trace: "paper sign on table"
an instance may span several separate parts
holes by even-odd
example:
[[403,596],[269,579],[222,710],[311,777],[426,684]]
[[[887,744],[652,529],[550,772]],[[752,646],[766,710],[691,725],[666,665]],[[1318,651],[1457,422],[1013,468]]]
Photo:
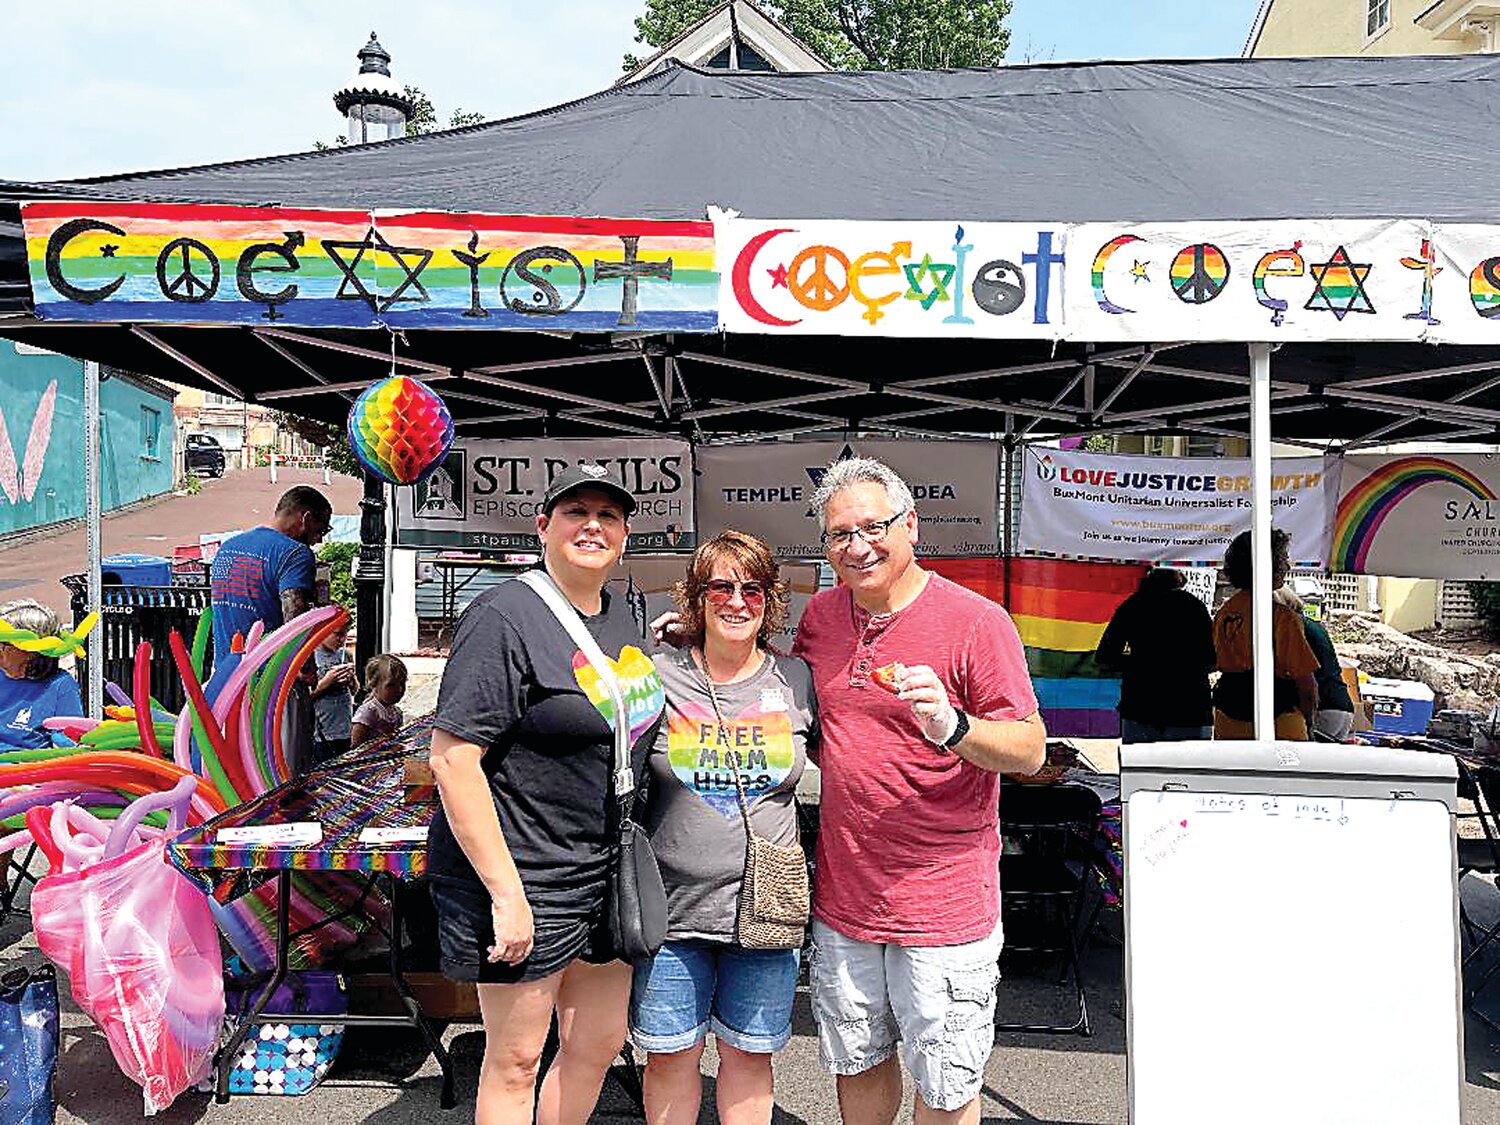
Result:
[[428,836],[428,826],[416,826],[414,827],[372,827],[363,829],[360,833],[358,839],[361,844],[382,844],[411,842],[426,843]]
[[217,843],[310,847],[321,843],[323,836],[322,824],[315,822],[290,822],[292,823],[229,827],[219,829],[216,837]]

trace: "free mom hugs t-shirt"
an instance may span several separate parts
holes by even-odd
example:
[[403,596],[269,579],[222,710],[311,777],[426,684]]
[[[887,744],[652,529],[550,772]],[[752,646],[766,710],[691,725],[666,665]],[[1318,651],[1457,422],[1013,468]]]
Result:
[[649,757],[650,797],[645,821],[668,895],[668,940],[698,939],[728,942],[733,940],[747,841],[733,775],[738,770],[756,835],[776,844],[790,846],[798,840],[794,795],[805,766],[809,744],[817,747],[818,723],[810,670],[799,658],[768,654],[760,668],[744,681],[714,687],[726,723],[721,733],[706,683],[689,649],[659,654],[655,663],[666,691],[668,714]]

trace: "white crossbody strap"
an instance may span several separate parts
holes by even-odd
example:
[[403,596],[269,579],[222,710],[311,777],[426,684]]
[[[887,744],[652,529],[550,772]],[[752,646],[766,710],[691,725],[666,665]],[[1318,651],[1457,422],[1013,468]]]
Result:
[[613,666],[585,625],[577,611],[561,592],[552,578],[543,569],[534,569],[519,575],[519,580],[528,585],[551,611],[576,645],[590,662],[609,693],[614,705],[614,791],[617,799],[633,792],[635,781],[630,756],[630,725],[623,692]]

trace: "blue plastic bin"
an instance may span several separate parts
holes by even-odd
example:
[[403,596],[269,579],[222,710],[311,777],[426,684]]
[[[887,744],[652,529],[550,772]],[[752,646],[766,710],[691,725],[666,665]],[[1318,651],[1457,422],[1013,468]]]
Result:
[[102,582],[107,585],[146,586],[161,586],[168,587],[172,585],[172,569],[170,559],[158,556],[135,553],[127,553],[106,556],[101,560]]

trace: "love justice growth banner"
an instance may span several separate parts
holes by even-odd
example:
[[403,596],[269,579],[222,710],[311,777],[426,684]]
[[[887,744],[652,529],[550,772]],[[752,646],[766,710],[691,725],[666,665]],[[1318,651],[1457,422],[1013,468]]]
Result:
[[[1023,462],[1018,547],[1022,553],[1163,563],[1186,562],[1219,563],[1230,539],[1251,526],[1251,467],[1249,459],[1168,458],[1065,451],[1028,447]],[[1273,460],[1272,525],[1290,532],[1293,565],[1320,568],[1325,565],[1338,485],[1338,459],[1311,457]]]
[[875,457],[895,470],[911,487],[919,517],[918,555],[948,557],[996,555],[999,542],[997,494],[1000,446],[993,442],[868,440],[855,442],[809,442],[703,446],[696,449],[697,481],[696,509],[700,535],[711,535],[730,527],[757,535],[771,545],[779,557],[789,559],[822,559],[821,523],[810,502],[828,464],[856,456]]
[[742,219],[711,207],[719,260],[726,266],[720,280],[719,308],[723,327],[731,332],[931,337],[1056,338],[1062,331],[1064,224],[816,221],[782,222]]
[[489,215],[476,213],[363,211],[140,203],[28,203],[21,208],[35,310],[40,318],[73,321],[281,324],[314,327],[428,327],[539,330],[712,332],[718,328],[713,228],[706,222]]
[[599,464],[634,496],[638,505],[631,519],[627,551],[691,549],[695,545],[692,461],[690,444],[677,439],[539,439],[508,441],[468,441],[455,443],[441,467],[418,485],[396,488],[396,545],[535,551],[539,546],[535,522],[546,488],[562,469],[578,464]]
[[1332,530],[1330,568],[1336,571],[1405,577],[1480,580],[1500,580],[1500,458],[1492,454],[1349,456],[1344,458],[1340,495]]

